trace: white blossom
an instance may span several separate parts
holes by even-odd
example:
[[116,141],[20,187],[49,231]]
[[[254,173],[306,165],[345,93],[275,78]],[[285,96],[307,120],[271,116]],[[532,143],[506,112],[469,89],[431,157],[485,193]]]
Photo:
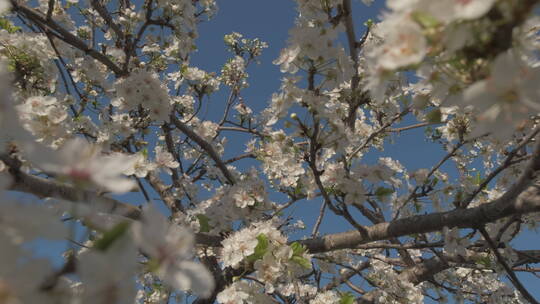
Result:
[[154,170],[157,164],[148,161],[147,157],[144,153],[141,152],[134,154],[130,157],[132,158],[130,162],[132,165],[122,172],[126,175],[134,175],[140,178],[143,178],[147,176],[149,172]]
[[193,251],[193,234],[186,229],[169,222],[155,207],[150,206],[144,210],[142,222],[137,222],[133,224],[133,236],[137,244],[143,252],[155,260],[158,265],[156,273],[161,279],[172,287],[181,290],[191,291],[196,294],[203,297],[207,297],[211,294],[214,287],[213,278],[209,271],[199,263],[192,261]]
[[300,47],[296,45],[282,50],[279,58],[273,61],[274,64],[279,65],[280,65],[280,68],[281,72],[286,73],[284,72],[295,73],[298,69],[298,68],[292,64],[295,60],[299,54],[301,49]]
[[376,29],[378,34],[385,38],[382,45],[376,48],[371,56],[375,57],[377,66],[383,69],[391,70],[419,63],[423,60],[427,53],[428,44],[420,26],[407,16],[396,16],[392,15],[384,20]]
[[479,135],[488,131],[492,131],[494,136],[503,139],[508,138],[515,128],[520,128],[527,118],[540,110],[537,100],[540,94],[537,84],[540,77],[540,69],[536,67],[527,67],[515,53],[511,52],[506,52],[498,56],[495,60],[492,66],[490,76],[486,79],[478,81],[473,84],[465,90],[463,95],[465,103],[474,106],[476,113],[477,127],[473,131],[473,135]]
[[170,169],[174,169],[179,167],[179,163],[175,160],[174,159],[173,155],[167,151],[163,150],[163,147],[159,146],[155,146],[155,163],[158,167],[163,169],[170,174]]
[[122,177],[122,173],[133,166],[133,158],[129,156],[120,153],[108,155],[102,153],[99,146],[90,144],[83,139],[79,138],[73,138],[60,147],[56,152],[37,145],[28,145],[26,153],[33,162],[46,172],[60,175],[78,184],[83,184],[90,183],[116,193],[129,191],[134,186],[134,182]]

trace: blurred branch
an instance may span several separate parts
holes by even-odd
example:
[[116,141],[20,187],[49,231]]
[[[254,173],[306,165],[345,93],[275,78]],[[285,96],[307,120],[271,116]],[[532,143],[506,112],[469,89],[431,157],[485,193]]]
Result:
[[[140,220],[142,213],[140,209],[132,205],[101,195],[94,191],[85,190],[81,190],[69,185],[25,173],[20,170],[20,162],[2,153],[0,160],[10,167],[8,171],[13,180],[8,186],[8,190],[17,191],[32,194],[42,198],[55,198],[67,200],[75,203],[84,204],[95,207],[101,211],[125,217],[134,220]],[[197,244],[214,247],[220,247],[222,238],[223,237],[210,235],[203,233],[195,233],[195,240]]]

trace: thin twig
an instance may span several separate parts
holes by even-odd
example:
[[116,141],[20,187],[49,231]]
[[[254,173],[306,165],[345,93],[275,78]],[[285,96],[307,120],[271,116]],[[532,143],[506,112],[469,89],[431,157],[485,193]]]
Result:
[[535,137],[540,131],[540,125],[527,136],[513,149],[509,153],[502,165],[493,171],[485,178],[483,180],[477,188],[459,204],[461,208],[466,208],[479,193],[500,173],[511,165],[513,159],[522,148],[527,144],[532,141]]
[[207,152],[209,156],[213,159],[217,166],[230,184],[235,184],[236,182],[234,177],[228,169],[217,153],[214,149],[208,142],[191,130],[188,126],[178,119],[175,115],[171,115],[171,122],[180,130],[187,136],[198,144],[201,148]]
[[316,222],[312,230],[312,234],[311,235],[312,237],[316,237],[318,234],[320,225],[321,225],[324,214],[326,209],[326,205],[327,205],[325,201],[323,201],[320,208],[318,217],[317,218]]
[[487,242],[492,251],[495,255],[498,261],[503,267],[507,273],[511,282],[526,300],[534,304],[539,304],[536,300],[528,291],[522,284],[515,274],[511,267],[507,263],[497,249],[496,246],[484,227],[480,227],[479,230],[482,235]]

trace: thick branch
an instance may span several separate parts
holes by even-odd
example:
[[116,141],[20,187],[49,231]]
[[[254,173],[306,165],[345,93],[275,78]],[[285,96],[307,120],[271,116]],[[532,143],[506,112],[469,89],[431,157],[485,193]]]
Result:
[[[87,190],[80,190],[70,185],[31,175],[18,170],[14,160],[5,155],[0,155],[0,159],[10,167],[9,172],[13,179],[12,183],[8,186],[8,190],[16,191],[33,194],[41,198],[48,197],[62,199],[82,204],[91,205],[102,211],[112,214],[120,215],[133,220],[139,220],[141,216],[141,210],[135,206],[116,200],[112,198],[100,195],[96,192]],[[195,242],[200,245],[215,247],[221,246],[222,237],[199,233],[195,233]]]
[[309,248],[311,253],[324,252],[349,248],[354,248],[358,245],[370,242],[420,233],[424,233],[442,230],[445,227],[473,228],[499,219],[517,214],[523,214],[540,211],[540,189],[536,186],[532,186],[517,199],[507,198],[503,197],[478,207],[409,217],[366,227],[366,231],[361,233],[356,230],[334,234],[330,234],[319,238],[298,241]]
[[[32,194],[42,198],[48,197],[61,199],[88,205],[92,204],[93,206],[102,211],[123,216],[135,220],[139,219],[141,214],[140,210],[136,207],[116,200],[109,197],[98,195],[95,191],[81,190],[70,185],[64,184],[51,180],[27,174],[17,169],[11,167],[9,171],[14,180],[8,188],[10,190],[23,192]],[[3,156],[2,159],[8,166],[13,161]]]
[[504,195],[493,201],[474,208],[456,210],[415,216],[382,223],[367,227],[361,233],[356,230],[328,235],[318,238],[309,239],[300,241],[313,253],[331,251],[340,249],[353,248],[359,245],[374,241],[382,240],[409,235],[437,231],[441,230],[445,227],[474,228],[510,216],[540,211],[540,187],[533,183],[540,168],[540,144],[537,143],[532,159],[520,178]]

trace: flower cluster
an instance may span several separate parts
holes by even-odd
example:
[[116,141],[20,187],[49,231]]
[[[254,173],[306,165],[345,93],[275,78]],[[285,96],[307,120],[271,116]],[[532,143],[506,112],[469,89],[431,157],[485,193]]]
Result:
[[264,287],[267,293],[272,293],[278,284],[286,282],[292,278],[296,278],[311,269],[311,257],[303,246],[298,243],[287,245],[287,240],[275,226],[270,222],[259,222],[234,233],[223,241],[222,257],[224,265],[236,268],[240,267],[243,263],[252,263],[255,270],[255,275],[260,281],[265,283]]
[[66,106],[64,105],[55,98],[50,96],[33,96],[28,98],[21,104],[17,108],[20,115],[21,122],[25,128],[33,134],[40,141],[48,145],[55,147],[59,146],[65,138],[68,138],[71,132],[69,125],[66,121],[68,117]]
[[246,79],[248,75],[245,71],[245,62],[243,58],[239,56],[234,57],[236,58],[230,60],[229,62],[225,64],[221,71],[221,81],[226,85],[234,87],[238,89],[244,88],[248,86]]
[[143,70],[136,70],[131,73],[129,77],[118,80],[115,84],[117,99],[112,103],[121,110],[139,110],[139,106],[147,110],[150,119],[158,121],[168,121],[171,110],[171,104],[167,88],[161,82],[157,74]]
[[268,142],[264,142],[254,151],[263,162],[264,164],[263,169],[264,171],[270,179],[279,181],[280,185],[285,187],[294,186],[301,175],[305,173],[304,169],[298,161],[298,154],[294,146],[283,132],[277,132],[273,133]]
[[[536,101],[540,93],[532,83],[538,82],[537,59],[529,54],[532,42],[525,36],[530,32],[531,24],[524,23],[523,27],[504,39],[516,41],[516,48],[505,47],[493,48],[482,57],[470,51],[475,44],[487,49],[494,43],[494,33],[489,33],[488,26],[500,22],[512,22],[512,18],[517,18],[514,8],[498,20],[495,15],[510,8],[494,0],[486,1],[388,1],[387,5],[392,10],[385,15],[382,22],[373,26],[371,39],[366,51],[368,78],[368,86],[373,94],[373,98],[380,102],[386,97],[382,95],[384,87],[398,70],[417,69],[417,74],[421,79],[412,92],[415,100],[430,98],[433,104],[445,107],[459,105],[461,109],[455,116],[467,112],[461,133],[468,132],[471,138],[491,132],[499,140],[509,139],[516,130],[521,130],[526,127],[527,121],[539,108]],[[474,67],[472,72],[464,67],[468,65]],[[486,36],[480,36],[478,32],[486,32]],[[443,132],[449,131],[445,127]]]

